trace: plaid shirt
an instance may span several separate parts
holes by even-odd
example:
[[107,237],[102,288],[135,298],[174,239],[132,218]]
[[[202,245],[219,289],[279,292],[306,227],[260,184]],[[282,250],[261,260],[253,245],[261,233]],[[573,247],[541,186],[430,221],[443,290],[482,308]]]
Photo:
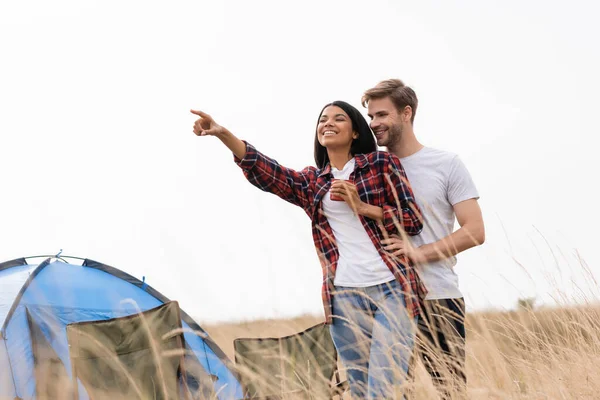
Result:
[[[381,240],[389,234],[403,230],[409,235],[418,235],[423,227],[420,214],[404,171],[398,158],[390,153],[378,151],[374,153],[355,155],[355,168],[349,177],[356,185],[361,201],[383,208],[383,223],[359,215],[361,222],[378,252],[390,270],[401,285],[408,312],[414,316],[419,315],[418,298],[424,298],[427,292],[418,275],[406,257],[399,258],[393,257],[382,248]],[[276,161],[259,152],[250,144],[246,142],[246,155],[242,160],[234,156],[235,161],[242,169],[249,182],[260,189],[274,194],[287,201],[304,209],[312,221],[312,231],[314,243],[320,260],[323,272],[322,298],[327,323],[331,323],[332,310],[331,298],[334,287],[333,283],[339,257],[338,249],[333,232],[323,211],[322,199],[329,190],[332,177],[330,164],[321,169],[310,166],[298,171],[283,167]]]

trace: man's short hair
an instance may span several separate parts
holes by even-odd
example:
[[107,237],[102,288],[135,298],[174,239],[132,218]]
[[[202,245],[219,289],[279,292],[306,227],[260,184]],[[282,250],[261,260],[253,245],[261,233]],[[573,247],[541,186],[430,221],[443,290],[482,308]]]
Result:
[[369,101],[375,99],[381,99],[389,96],[399,113],[407,106],[411,106],[412,112],[411,122],[413,124],[418,104],[418,100],[416,94],[413,89],[406,85],[399,79],[389,79],[380,82],[374,87],[365,91],[364,95],[362,97],[362,105],[366,108]]

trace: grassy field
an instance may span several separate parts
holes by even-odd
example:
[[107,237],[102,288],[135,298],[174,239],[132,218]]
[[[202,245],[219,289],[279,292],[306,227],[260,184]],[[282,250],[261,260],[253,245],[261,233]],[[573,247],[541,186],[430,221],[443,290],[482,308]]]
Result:
[[[588,306],[586,307],[527,310],[470,314],[467,319],[467,355],[468,397],[472,399],[600,399],[600,307]],[[268,337],[292,334],[320,322],[319,318],[308,316],[289,320],[273,320],[255,321],[233,324],[210,325],[204,327],[229,357],[233,359],[233,340],[238,337]],[[436,399],[436,392],[421,365],[411,386],[416,399]]]
[[[507,312],[472,313],[467,316],[467,359],[468,399],[600,399],[600,306],[589,305],[569,308],[548,308],[533,310],[524,308],[519,311]],[[288,320],[268,320],[203,326],[233,361],[233,339],[241,337],[276,337],[294,334],[322,321],[317,317],[307,316]],[[434,399],[438,397],[429,377],[419,364],[414,381],[407,383],[403,389],[409,389],[417,400]],[[123,398],[121,393],[115,394],[107,387],[105,399]],[[58,391],[64,395],[68,392],[69,382],[66,382]],[[48,399],[61,398],[49,394]],[[58,381],[51,387],[62,386]],[[0,379],[6,372],[0,370]]]

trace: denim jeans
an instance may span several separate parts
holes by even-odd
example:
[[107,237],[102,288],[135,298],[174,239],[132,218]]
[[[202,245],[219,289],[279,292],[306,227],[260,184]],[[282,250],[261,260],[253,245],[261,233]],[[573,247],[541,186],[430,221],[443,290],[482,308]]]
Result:
[[351,392],[353,398],[386,399],[402,398],[399,386],[406,382],[408,367],[414,344],[417,319],[408,315],[399,282],[394,280],[387,283],[363,288],[356,288],[336,286],[333,296],[333,321],[330,327],[331,335],[340,358],[347,373]]

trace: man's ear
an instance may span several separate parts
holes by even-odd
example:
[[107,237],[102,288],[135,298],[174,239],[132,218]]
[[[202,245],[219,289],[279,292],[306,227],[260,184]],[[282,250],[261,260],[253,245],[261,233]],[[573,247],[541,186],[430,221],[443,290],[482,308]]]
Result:
[[412,117],[413,113],[412,107],[407,105],[404,109],[402,114],[404,122],[410,122]]

